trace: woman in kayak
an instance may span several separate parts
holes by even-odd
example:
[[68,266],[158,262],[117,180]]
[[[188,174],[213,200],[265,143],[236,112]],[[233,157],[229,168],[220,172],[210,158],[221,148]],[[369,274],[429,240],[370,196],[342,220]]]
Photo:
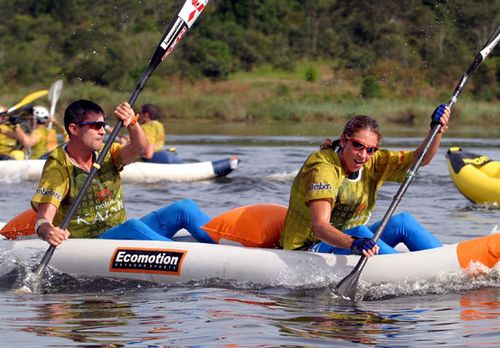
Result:
[[130,143],[122,147],[118,143],[113,143],[100,166],[97,174],[91,183],[71,219],[67,230],[58,227],[72,206],[86,179],[88,174],[95,165],[98,153],[102,150],[105,131],[104,112],[100,106],[88,100],[79,100],[69,105],[65,112],[64,124],[69,140],[66,144],[55,149],[49,156],[45,164],[38,187],[32,199],[32,207],[38,212],[34,230],[40,238],[55,246],[70,237],[82,238],[131,239],[168,240],[181,228],[185,228],[199,241],[213,243],[213,241],[200,227],[210,220],[192,200],[182,200],[153,212],[140,219],[127,220],[125,210],[120,174],[121,169],[127,164],[149,155],[150,148],[143,131],[133,110],[128,103],[124,102],[117,106],[114,113],[129,133]]
[[[353,253],[369,256],[379,253],[396,253],[394,247],[402,241],[411,251],[438,247],[443,244],[422,226],[408,213],[397,214],[390,219],[376,244],[372,238],[380,222],[365,227],[374,208],[380,186],[387,181],[402,182],[412,164],[424,147],[425,141],[420,144],[415,151],[393,151],[379,148],[381,136],[377,122],[371,117],[360,115],[352,118],[347,122],[339,140],[323,144],[322,149],[310,155],[295,178],[291,190],[288,210],[281,238],[281,244],[284,249],[312,251],[345,254]],[[432,124],[440,123],[442,127],[422,161],[422,165],[428,165],[438,150],[442,136],[447,129],[450,111],[443,103],[432,114]]]

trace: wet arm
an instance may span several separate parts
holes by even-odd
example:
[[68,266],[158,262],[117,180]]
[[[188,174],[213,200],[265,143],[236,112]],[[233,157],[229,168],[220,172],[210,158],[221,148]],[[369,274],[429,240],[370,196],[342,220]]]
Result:
[[330,218],[332,206],[329,200],[325,199],[311,200],[309,204],[314,232],[316,238],[331,245],[346,249],[350,249],[353,241],[353,239],[348,235],[339,230],[330,224]]
[[35,231],[41,239],[46,241],[50,244],[56,246],[63,242],[64,240],[68,239],[70,235],[69,231],[60,228],[53,225],[54,218],[57,211],[57,207],[51,203],[43,203],[38,205],[37,212],[37,221],[39,225],[37,231]]
[[121,154],[122,164],[125,165],[133,162],[142,157],[146,157],[150,156],[151,147],[148,142],[140,124],[136,121],[132,121],[135,119],[135,113],[128,103],[124,102],[119,105],[115,110],[115,116],[123,122],[123,126],[127,128],[129,133],[130,142],[122,147]]

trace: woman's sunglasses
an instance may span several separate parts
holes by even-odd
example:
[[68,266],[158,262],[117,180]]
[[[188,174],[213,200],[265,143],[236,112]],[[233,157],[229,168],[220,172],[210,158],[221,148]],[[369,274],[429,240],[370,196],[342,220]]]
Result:
[[79,125],[80,127],[88,125],[91,129],[95,130],[99,130],[107,125],[105,121],[90,121],[88,122],[82,122],[78,123],[78,127]]
[[361,151],[366,149],[367,154],[372,155],[370,154],[374,154],[378,149],[378,146],[368,146],[360,141],[354,138],[347,137],[347,138],[351,143],[353,147],[356,151]]

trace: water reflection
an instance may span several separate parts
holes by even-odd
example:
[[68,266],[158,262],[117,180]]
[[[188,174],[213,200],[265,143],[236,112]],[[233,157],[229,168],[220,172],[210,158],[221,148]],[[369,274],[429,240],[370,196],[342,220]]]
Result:
[[371,345],[377,345],[377,336],[387,337],[391,332],[391,328],[397,326],[398,321],[392,318],[383,317],[372,311],[368,311],[352,305],[339,305],[337,300],[328,295],[329,289],[310,289],[287,292],[283,295],[277,294],[265,295],[261,294],[252,298],[226,297],[223,301],[238,304],[227,309],[212,309],[208,311],[209,317],[224,318],[231,318],[237,322],[241,322],[243,318],[256,320],[275,326],[283,339],[300,337],[310,344],[315,341],[338,340]]
[[396,324],[395,320],[381,317],[377,314],[359,310],[353,310],[348,312],[327,312],[312,316],[298,316],[284,319],[276,320],[276,324],[284,335],[298,336],[309,339],[316,338],[332,338],[357,343],[372,345],[377,344],[377,335],[388,335],[386,324]]
[[23,331],[36,333],[37,335],[48,336],[52,336],[69,339],[74,342],[89,343],[95,343],[105,341],[117,343],[123,340],[123,333],[111,328],[126,327],[130,325],[129,320],[135,318],[134,313],[128,303],[114,301],[108,297],[102,298],[86,298],[77,302],[74,298],[69,299],[63,297],[60,301],[56,302],[43,303],[33,307],[37,315],[30,320],[33,324],[24,328]]
[[460,305],[462,308],[460,315],[460,319],[464,321],[485,320],[497,320],[500,316],[500,292],[495,289],[480,289],[482,290],[471,291],[460,296]]

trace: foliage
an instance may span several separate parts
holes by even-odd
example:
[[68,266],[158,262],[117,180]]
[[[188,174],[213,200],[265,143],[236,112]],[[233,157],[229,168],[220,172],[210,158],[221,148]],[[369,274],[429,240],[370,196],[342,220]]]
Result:
[[[210,2],[202,16],[169,59],[172,63],[161,65],[151,82],[149,88],[165,88],[164,80],[172,76],[190,82],[206,78],[215,81],[227,80],[237,73],[255,71],[266,65],[281,71],[293,72],[305,61],[311,67],[305,72],[307,81],[320,81],[349,72],[366,98],[397,94],[411,96],[428,87],[447,86],[459,76],[500,21],[497,0],[483,0],[480,4],[469,0],[375,0],[370,2],[359,0],[218,0]],[[69,83],[86,82],[116,90],[130,90],[146,65],[153,50],[177,6],[177,1],[153,0],[141,1],[119,0],[103,0],[98,2],[82,0],[0,0],[2,19],[0,23],[0,83],[7,87],[49,83],[61,77]],[[490,100],[499,99],[500,64],[498,48],[493,58],[475,75],[472,89],[475,97]],[[330,70],[312,68],[317,61],[330,61]]]
[[361,91],[361,96],[366,99],[371,98],[376,98],[381,96],[381,88],[379,83],[375,77],[370,75],[364,78],[362,82]]
[[319,77],[319,73],[318,70],[311,66],[308,66],[305,72],[305,77],[306,81],[313,82],[314,82],[318,81]]

